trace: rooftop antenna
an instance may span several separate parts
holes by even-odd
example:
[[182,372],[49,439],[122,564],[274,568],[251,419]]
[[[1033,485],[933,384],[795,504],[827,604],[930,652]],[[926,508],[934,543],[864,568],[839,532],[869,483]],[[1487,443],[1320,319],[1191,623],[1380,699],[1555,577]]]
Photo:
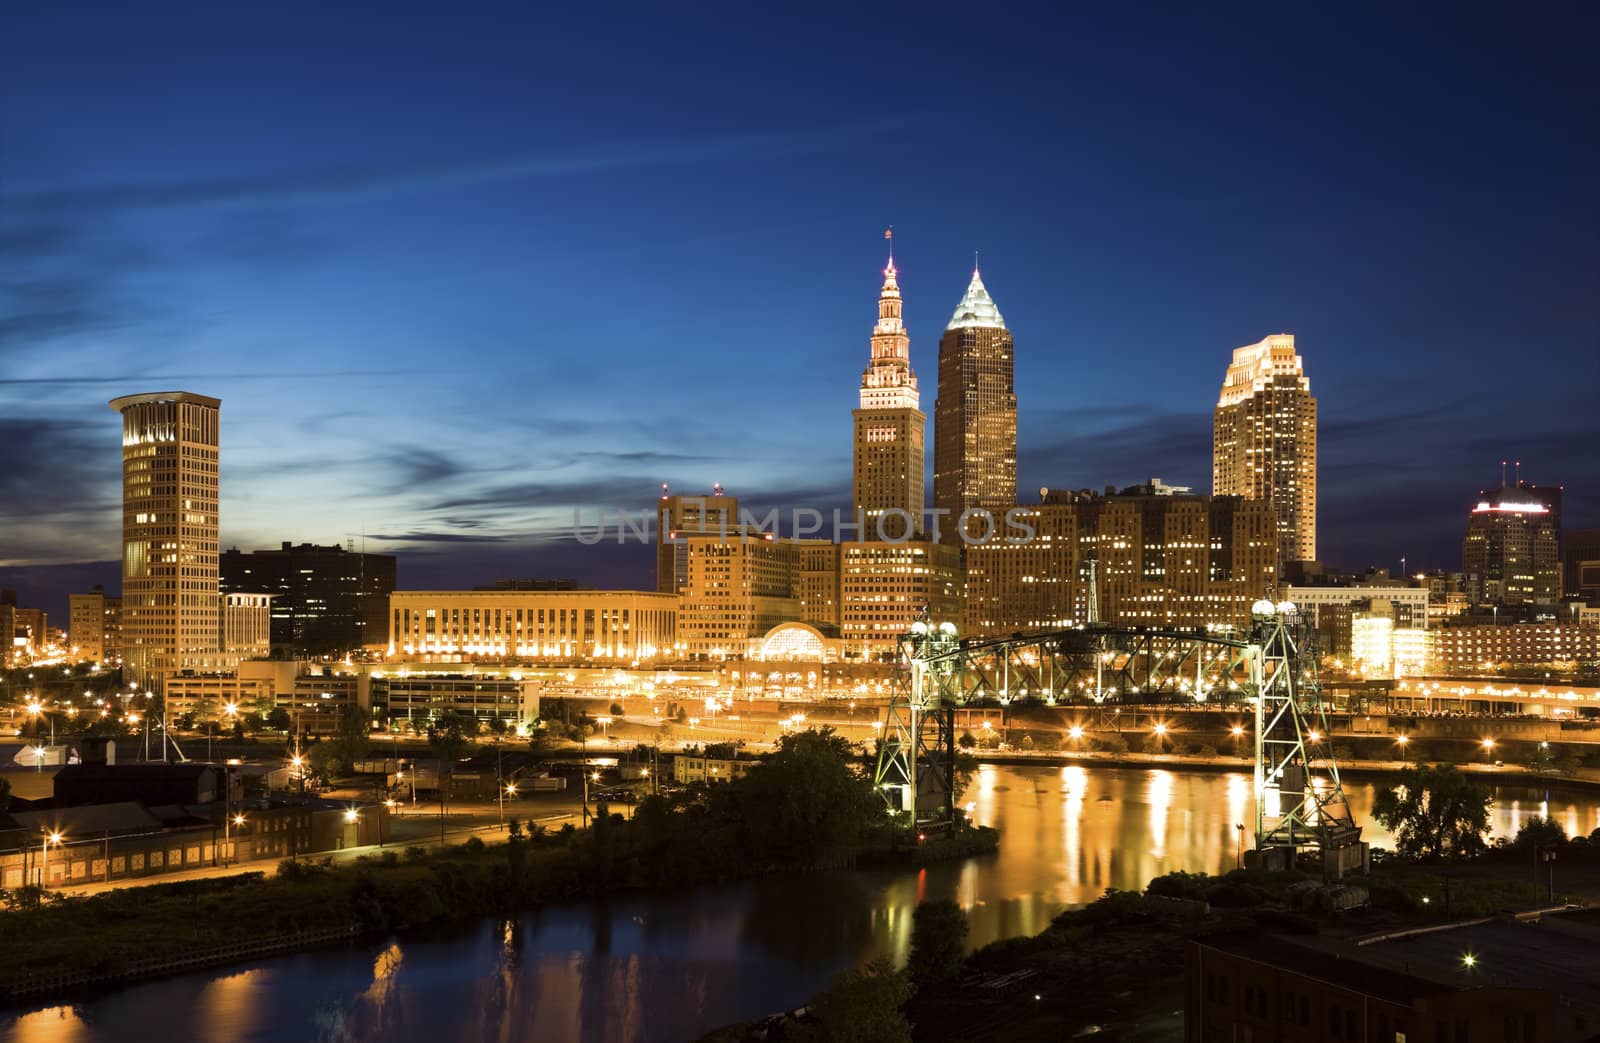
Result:
[[665,500],[669,498],[669,484],[664,481],[661,485],[661,499]]
[[979,251],[975,249],[974,252],[974,274],[979,273]]
[[723,488],[722,483],[718,482],[713,484],[713,495],[719,497],[723,495]]
[[1502,489],[1506,487],[1506,473],[1507,461],[1502,459],[1501,464],[1501,487]]
[[1517,487],[1520,488],[1522,484],[1520,476],[1520,460],[1515,461],[1514,468],[1515,479]]
[[889,255],[888,259],[889,263],[889,267],[893,268],[894,264],[893,245],[893,230],[891,224],[885,231],[884,236],[889,245],[888,247]]

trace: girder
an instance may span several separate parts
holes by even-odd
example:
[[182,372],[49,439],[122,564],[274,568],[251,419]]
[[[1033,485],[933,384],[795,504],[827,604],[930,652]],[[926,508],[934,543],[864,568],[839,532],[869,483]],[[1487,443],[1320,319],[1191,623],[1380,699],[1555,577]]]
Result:
[[[891,704],[875,779],[889,806],[919,828],[954,823],[954,709],[978,702],[1035,699],[1051,704],[1105,705],[1162,702],[1249,702],[1255,707],[1256,849],[1293,849],[1313,843],[1326,851],[1358,844],[1360,830],[1351,819],[1333,759],[1318,743],[1329,734],[1316,680],[1313,630],[1292,605],[1256,604],[1249,634],[1214,628],[1128,627],[1103,624],[959,640],[953,624],[921,618],[901,637]],[[1309,771],[1314,757],[1326,765],[1327,778],[1314,779]]]

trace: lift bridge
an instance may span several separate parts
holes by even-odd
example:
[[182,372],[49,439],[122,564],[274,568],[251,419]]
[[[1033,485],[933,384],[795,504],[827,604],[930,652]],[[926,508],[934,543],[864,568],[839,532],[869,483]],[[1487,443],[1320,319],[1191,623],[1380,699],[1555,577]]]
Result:
[[1320,776],[1313,776],[1308,745],[1329,732],[1316,678],[1314,630],[1292,603],[1255,602],[1248,635],[1226,628],[1129,627],[1101,624],[982,638],[959,638],[954,623],[919,619],[900,640],[892,694],[874,781],[892,811],[920,833],[950,828],[955,824],[955,709],[972,704],[1030,699],[1048,704],[1081,706],[1103,713],[1122,705],[1219,703],[1254,709],[1255,850],[1249,853],[1250,863],[1273,867],[1289,866],[1299,848],[1319,848],[1327,875],[1334,877],[1365,864],[1366,846],[1348,808],[1331,751],[1319,758]]

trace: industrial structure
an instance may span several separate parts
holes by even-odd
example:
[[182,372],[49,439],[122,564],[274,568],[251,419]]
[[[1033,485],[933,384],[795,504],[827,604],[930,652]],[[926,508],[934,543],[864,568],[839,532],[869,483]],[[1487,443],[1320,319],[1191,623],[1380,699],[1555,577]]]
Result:
[[[955,710],[990,699],[1002,703],[1024,698],[1101,707],[1123,704],[1231,702],[1252,705],[1255,725],[1255,862],[1283,867],[1292,863],[1299,848],[1317,847],[1330,877],[1364,866],[1367,851],[1349,811],[1331,753],[1316,747],[1329,732],[1317,686],[1315,632],[1292,603],[1262,600],[1254,604],[1248,634],[1224,628],[1127,627],[1094,623],[1075,628],[961,639],[954,622],[919,619],[903,637],[874,781],[889,807],[922,835],[955,823]],[[1326,766],[1323,776],[1312,776],[1313,758]]]

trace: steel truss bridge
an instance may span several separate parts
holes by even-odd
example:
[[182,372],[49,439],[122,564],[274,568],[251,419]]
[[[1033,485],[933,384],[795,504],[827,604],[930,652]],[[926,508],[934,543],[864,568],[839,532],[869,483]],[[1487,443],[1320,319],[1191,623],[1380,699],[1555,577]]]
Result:
[[1299,848],[1316,845],[1331,876],[1362,864],[1366,852],[1342,791],[1336,762],[1326,755],[1324,775],[1313,777],[1307,747],[1311,733],[1330,734],[1316,681],[1314,631],[1292,604],[1260,601],[1253,607],[1251,630],[1124,627],[1102,624],[997,637],[960,639],[953,623],[920,619],[900,640],[893,691],[874,780],[890,809],[918,832],[955,825],[955,709],[980,702],[1028,699],[1050,704],[1095,707],[1124,704],[1216,702],[1251,707],[1254,713],[1255,858],[1282,865]]

